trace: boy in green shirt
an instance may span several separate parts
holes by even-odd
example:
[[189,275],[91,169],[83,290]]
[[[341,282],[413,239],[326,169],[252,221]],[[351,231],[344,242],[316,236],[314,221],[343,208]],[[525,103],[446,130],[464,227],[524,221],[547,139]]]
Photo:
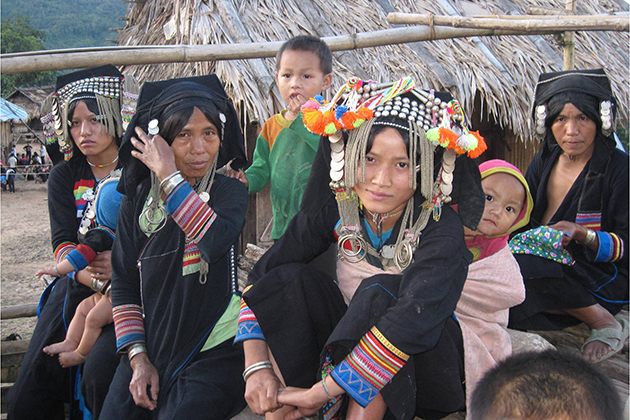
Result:
[[283,234],[292,218],[298,211],[319,143],[319,136],[308,131],[302,121],[300,107],[309,99],[319,94],[331,86],[332,78],[332,54],[329,48],[320,38],[304,35],[300,35],[285,42],[276,55],[276,81],[282,97],[287,105],[287,109],[271,117],[264,123],[255,148],[252,165],[244,172],[231,172],[231,176],[238,178],[248,186],[249,193],[255,193],[261,190],[271,181],[271,200],[273,211],[273,228],[271,234],[273,240],[278,239]]

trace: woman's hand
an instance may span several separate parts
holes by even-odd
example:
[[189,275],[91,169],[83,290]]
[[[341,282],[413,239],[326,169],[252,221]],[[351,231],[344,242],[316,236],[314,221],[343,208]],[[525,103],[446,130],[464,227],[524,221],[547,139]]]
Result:
[[226,176],[240,180],[241,182],[245,184],[245,186],[248,186],[248,181],[245,172],[240,169],[238,171],[230,168],[226,172]]
[[246,383],[245,398],[252,412],[258,415],[263,415],[268,412],[272,412],[283,406],[278,401],[278,395],[279,391],[282,387],[282,383],[272,369],[261,369],[250,376]]
[[129,388],[134,400],[135,404],[146,409],[153,410],[157,407],[157,402],[159,391],[159,376],[157,371],[148,358],[147,353],[140,353],[133,357],[130,363],[133,373]]
[[132,136],[131,141],[136,150],[131,151],[132,156],[143,162],[151,171],[155,173],[160,181],[177,171],[173,151],[166,141],[160,135],[150,136],[143,131],[140,127],[135,127],[137,138]]
[[[577,241],[578,243],[582,243],[586,240],[588,229],[581,225],[571,222],[565,221],[561,221],[555,224],[547,226],[549,227],[564,232],[564,235],[562,239],[562,244],[564,248],[573,240]],[[589,247],[595,249],[598,245],[598,241],[594,241]]]
[[92,262],[86,269],[90,273],[91,277],[93,277],[99,280],[104,280],[102,281],[110,280],[112,276],[111,259],[111,251],[104,251],[97,254],[95,259]]
[[322,388],[321,383],[317,382],[312,388],[308,389],[289,387],[282,389],[279,393],[278,400],[281,404],[295,407],[295,409],[284,415],[284,420],[296,420],[302,418],[311,416],[318,412],[328,400],[323,389],[319,390],[318,387]]

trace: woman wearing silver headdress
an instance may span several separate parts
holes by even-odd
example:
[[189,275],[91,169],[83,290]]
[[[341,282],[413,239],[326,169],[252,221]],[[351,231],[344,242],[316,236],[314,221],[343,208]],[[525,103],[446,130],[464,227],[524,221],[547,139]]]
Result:
[[[323,135],[300,210],[285,233],[255,266],[248,279],[252,286],[244,292],[237,341],[243,343],[245,354],[246,399],[253,412],[275,419],[291,411],[286,418],[309,416],[321,409],[325,419],[369,415],[379,419],[387,415],[406,420],[416,416],[431,418],[464,409],[465,401],[462,333],[453,315],[472,257],[464,243],[462,221],[475,227],[485,206],[478,169],[472,160],[457,153],[476,153],[483,140],[465,128],[459,104],[448,93],[416,90],[410,77],[391,84],[373,84],[351,79],[330,103],[317,98],[303,106],[304,121],[310,130]],[[309,264],[332,245],[337,252],[335,279]],[[462,220],[450,206],[451,199],[459,203]]]
[[[93,203],[99,181],[119,174],[118,146],[126,125],[133,114],[137,97],[137,86],[132,77],[124,76],[112,64],[69,73],[58,78],[55,92],[47,98],[42,106],[41,118],[51,159],[56,163],[50,174],[48,185],[48,200],[52,243],[56,261],[60,262],[77,246],[80,237],[96,224],[96,213]],[[39,319],[17,379],[8,396],[9,414],[12,419],[64,418],[64,403],[70,403],[71,415],[79,415],[84,408],[79,386],[81,377],[88,378],[83,385],[87,386],[92,410],[98,411],[106,393],[118,359],[115,353],[113,327],[105,328],[91,356],[83,367],[63,369],[56,357],[50,357],[42,351],[44,347],[63,340],[66,330],[79,302],[93,293],[92,286],[107,281],[111,278],[110,250],[98,255],[88,268],[77,272],[75,276],[57,277],[48,287],[42,296],[38,310]],[[90,362],[94,357],[98,358],[97,375],[88,374],[95,366]],[[83,376],[77,376],[78,369],[83,369]]]

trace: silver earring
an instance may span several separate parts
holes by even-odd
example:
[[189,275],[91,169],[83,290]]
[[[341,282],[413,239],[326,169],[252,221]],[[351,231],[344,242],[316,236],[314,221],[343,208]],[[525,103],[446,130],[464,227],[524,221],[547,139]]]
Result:
[[545,122],[547,115],[546,105],[540,105],[536,107],[536,114],[535,118],[536,122],[536,132],[540,137],[544,137],[546,132]]

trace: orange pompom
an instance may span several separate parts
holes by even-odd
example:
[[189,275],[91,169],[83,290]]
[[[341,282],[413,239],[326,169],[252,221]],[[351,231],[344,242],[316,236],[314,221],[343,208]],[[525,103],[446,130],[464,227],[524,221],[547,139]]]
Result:
[[448,144],[447,148],[455,149],[457,146],[457,141],[459,136],[451,130],[443,127],[442,126],[439,130],[440,137],[439,142],[441,145]]
[[348,110],[340,119],[340,121],[343,127],[344,128],[348,130],[355,128],[355,122],[358,118],[357,114],[355,112],[349,111]]
[[368,120],[372,118],[374,114],[372,110],[368,108],[364,107],[360,107],[357,111],[356,113],[360,119]]
[[487,150],[487,145],[485,142],[484,138],[480,135],[478,131],[474,131],[476,132],[472,132],[468,133],[470,134],[477,138],[478,144],[476,148],[468,152],[468,156],[471,158],[476,158],[482,154],[483,152]]
[[304,124],[309,131],[315,134],[321,135],[324,134],[326,123],[324,120],[324,114],[318,110],[309,108],[302,109],[303,120]]

